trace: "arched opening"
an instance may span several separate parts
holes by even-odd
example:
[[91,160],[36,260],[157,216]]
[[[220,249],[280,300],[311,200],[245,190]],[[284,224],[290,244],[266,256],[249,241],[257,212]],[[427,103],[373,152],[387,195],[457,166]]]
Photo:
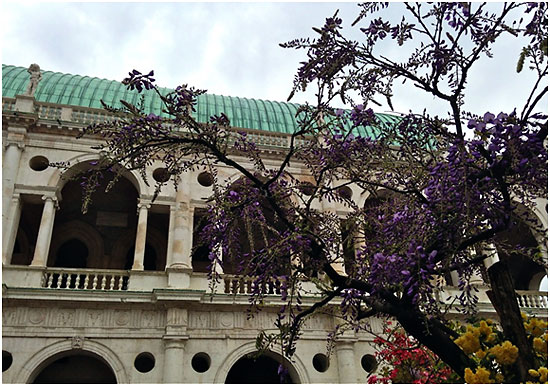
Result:
[[113,383],[117,382],[116,376],[110,366],[101,358],[95,354],[89,352],[81,351],[77,353],[72,351],[60,354],[49,359],[43,364],[42,368],[34,379],[32,383],[41,384],[66,384],[71,383],[75,384],[90,383],[100,384]]
[[[66,181],[61,191],[60,207],[55,216],[54,227],[48,262],[48,266],[72,268],[88,268],[111,269],[116,266],[120,270],[124,265],[124,256],[113,256],[113,247],[121,237],[130,231],[136,232],[137,226],[137,209],[138,193],[133,183],[124,177],[120,178],[109,191],[105,192],[108,183],[114,178],[114,173],[106,171],[98,181],[99,185],[93,194],[91,202],[86,213],[82,213],[83,192],[80,179]],[[81,164],[74,167],[82,167]],[[113,259],[122,260],[117,262]]]
[[509,268],[514,284],[515,290],[537,290],[541,280],[547,274],[546,269],[542,263],[533,258],[538,251],[538,243],[528,225],[523,221],[518,218],[513,218],[511,227],[506,231],[498,235],[495,239],[495,243],[499,259],[506,262]]
[[87,260],[89,251],[86,245],[81,241],[77,239],[70,239],[61,245],[58,250],[57,253],[54,266],[56,267],[75,268],[87,268]]
[[299,379],[295,370],[287,360],[283,360],[287,371],[282,380],[279,374],[279,368],[281,364],[280,357],[272,353],[256,357],[250,354],[239,359],[231,368],[226,378],[225,383],[232,384],[240,383],[245,384],[266,384],[289,383],[299,383]]
[[548,276],[547,274],[543,276],[542,277],[542,278],[535,277],[532,281],[531,288],[542,292],[548,292]]

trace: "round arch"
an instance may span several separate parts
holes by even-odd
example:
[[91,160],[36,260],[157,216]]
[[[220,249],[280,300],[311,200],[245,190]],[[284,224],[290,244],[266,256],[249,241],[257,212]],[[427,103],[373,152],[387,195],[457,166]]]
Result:
[[54,228],[48,261],[49,266],[53,265],[59,249],[65,242],[72,239],[76,239],[84,243],[88,249],[88,260],[87,262],[88,268],[98,268],[102,267],[102,260],[104,253],[104,247],[102,238],[95,228],[84,222],[79,220],[73,220]]
[[[375,198],[375,196],[368,191],[364,191],[359,197],[357,201],[358,207],[363,208],[365,207],[366,203],[369,199]],[[382,198],[387,197],[392,194],[392,191],[388,189],[382,188],[378,188],[376,191],[378,197]]]
[[528,223],[532,223],[536,227],[543,229],[547,229],[547,220],[541,212],[540,205],[538,205],[532,208],[528,208],[522,204],[514,200],[514,203],[523,214],[520,218],[529,228],[530,233],[536,241],[546,261],[548,259],[547,238],[547,230],[543,232],[533,232],[533,227]]
[[[255,342],[249,342],[232,351],[226,358],[216,373],[213,383],[224,383],[230,370],[237,362],[240,359],[246,355],[256,352],[257,350]],[[293,358],[294,362],[286,361],[290,366],[289,370],[291,375],[296,383],[310,383],[306,368],[298,356],[296,354]],[[268,350],[265,355],[270,357],[279,361],[281,360],[281,355]]]
[[529,283],[529,285],[528,290],[535,291],[539,291],[542,281],[546,278],[547,280],[547,272],[542,271],[535,274],[534,274]]
[[[91,162],[99,160],[100,156],[97,154],[84,154],[70,158],[67,162],[73,165],[63,173],[59,169],[54,172],[48,183],[49,186],[54,186],[57,188],[57,192],[61,192],[64,186],[69,180],[72,177],[78,173],[92,168]],[[118,166],[123,169],[122,176],[130,181],[137,191],[139,196],[143,192],[147,192],[147,187],[144,181],[140,177],[137,172],[128,170],[122,166]]]
[[129,383],[128,375],[121,361],[118,357],[111,349],[104,345],[94,341],[83,339],[80,344],[79,349],[75,351],[75,345],[74,338],[69,338],[51,344],[43,348],[34,354],[25,364],[19,372],[15,380],[22,383],[32,383],[37,376],[45,367],[51,363],[52,359],[60,354],[67,352],[88,352],[96,355],[103,359],[113,372],[117,383]]

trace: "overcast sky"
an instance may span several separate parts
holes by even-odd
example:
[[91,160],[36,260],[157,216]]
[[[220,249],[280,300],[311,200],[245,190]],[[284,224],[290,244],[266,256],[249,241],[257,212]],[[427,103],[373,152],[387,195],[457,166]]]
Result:
[[[120,81],[134,68],[144,72],[153,69],[159,85],[173,88],[184,83],[207,89],[208,93],[280,101],[286,100],[292,87],[292,81],[299,62],[305,58],[304,52],[280,48],[278,44],[295,38],[314,36],[311,26],[320,26],[337,8],[348,29],[357,14],[356,3],[109,3],[85,3],[8,1],[2,0],[2,63],[27,67],[30,63],[37,63],[45,70],[92,76]],[[477,68],[470,78],[467,106],[476,113],[510,111],[525,99],[528,74],[515,74],[515,66],[522,46],[505,41],[497,46],[494,60]],[[440,114],[445,110],[430,97],[426,97],[417,89],[409,87],[397,90],[393,103],[397,112],[420,111],[424,108]],[[311,93],[294,97],[292,101],[299,103],[311,98]],[[387,55],[399,55],[399,50],[388,50]],[[387,106],[374,108],[380,112],[388,110]],[[540,105],[547,112],[547,99]],[[357,38],[361,38],[361,33],[355,32]]]

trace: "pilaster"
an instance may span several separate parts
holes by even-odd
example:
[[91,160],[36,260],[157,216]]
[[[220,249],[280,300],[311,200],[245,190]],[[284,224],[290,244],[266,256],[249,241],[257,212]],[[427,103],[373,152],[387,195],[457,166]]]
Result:
[[12,199],[15,184],[23,151],[25,147],[26,128],[20,127],[8,127],[8,132],[7,137],[3,143],[4,149],[3,157],[2,174],[2,225],[5,230],[8,225],[10,210],[9,210]]
[[338,366],[339,379],[339,383],[357,383],[356,363],[356,359],[354,349],[354,338],[344,338],[337,341],[335,348],[337,358]]
[[19,193],[15,193],[12,197],[11,204],[9,207],[9,212],[5,228],[3,228],[2,237],[2,261],[4,265],[11,263],[12,254],[17,234],[21,212],[21,199]]

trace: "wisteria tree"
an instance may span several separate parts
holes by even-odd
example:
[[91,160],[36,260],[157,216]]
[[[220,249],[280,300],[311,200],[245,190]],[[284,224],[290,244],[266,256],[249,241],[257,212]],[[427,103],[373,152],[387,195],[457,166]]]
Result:
[[[118,164],[143,173],[152,160],[161,160],[175,182],[181,173],[204,167],[215,177],[204,235],[209,244],[212,282],[218,280],[216,266],[231,263],[238,274],[253,277],[252,305],[260,305],[266,294],[261,290],[274,277],[280,278],[282,306],[277,323],[279,335],[259,335],[258,346],[281,344],[287,357],[292,357],[304,322],[310,315],[339,305],[337,312],[342,321],[334,335],[348,328],[368,330],[371,317],[392,317],[415,339],[435,353],[460,376],[475,365],[454,341],[458,337],[446,324],[447,307],[438,299],[445,281],[440,279],[454,271],[461,293],[452,307],[475,314],[477,297],[470,281],[473,274],[484,274],[491,288],[490,295],[505,333],[519,349],[516,381],[526,381],[527,370],[536,366],[531,346],[527,339],[506,262],[500,261],[485,272],[484,262],[494,254],[488,246],[499,242],[499,250],[517,251],[544,265],[541,251],[522,249],[499,241],[499,235],[511,228],[514,221],[525,221],[534,232],[544,232],[529,214],[537,197],[547,196],[547,116],[535,110],[537,103],[547,97],[547,3],[501,4],[489,13],[487,5],[466,3],[404,4],[405,16],[395,25],[376,15],[388,5],[381,3],[360,4],[360,14],[353,24],[363,32],[363,41],[352,41],[341,35],[343,21],[336,14],[316,29],[316,39],[297,39],[282,46],[303,50],[308,56],[298,69],[291,96],[309,86],[317,89],[317,103],[302,106],[296,117],[299,123],[277,168],[268,167],[263,161],[261,149],[243,132],[233,131],[228,117],[222,113],[201,124],[192,115],[201,90],[184,85],[164,96],[154,84],[153,73],[143,74],[135,70],[123,81],[131,89],[158,93],[170,118],[160,117],[126,103],[118,121],[92,125],[83,134],[104,136],[104,157],[87,181],[87,204],[101,170]],[[534,84],[525,84],[529,96],[512,111],[463,111],[470,71],[482,57],[491,57],[491,46],[499,39],[525,39],[525,47],[518,55],[517,70],[534,72]],[[419,91],[428,93],[447,104],[449,115],[441,117],[420,112],[397,115],[392,121],[380,120],[372,109],[382,101],[391,104],[394,82],[405,82]],[[407,60],[397,62],[377,51],[380,43],[415,46]],[[227,185],[216,176],[219,165],[229,166],[242,174],[238,184]],[[369,205],[362,206],[341,192],[350,184],[370,193]],[[305,280],[316,282],[320,295],[311,307],[302,305]],[[316,209],[317,202],[338,202],[348,208],[346,218]],[[306,167],[313,182],[308,187],[288,170],[291,163]],[[336,97],[349,105],[349,110],[331,108]],[[347,272],[334,268],[344,260]]]

